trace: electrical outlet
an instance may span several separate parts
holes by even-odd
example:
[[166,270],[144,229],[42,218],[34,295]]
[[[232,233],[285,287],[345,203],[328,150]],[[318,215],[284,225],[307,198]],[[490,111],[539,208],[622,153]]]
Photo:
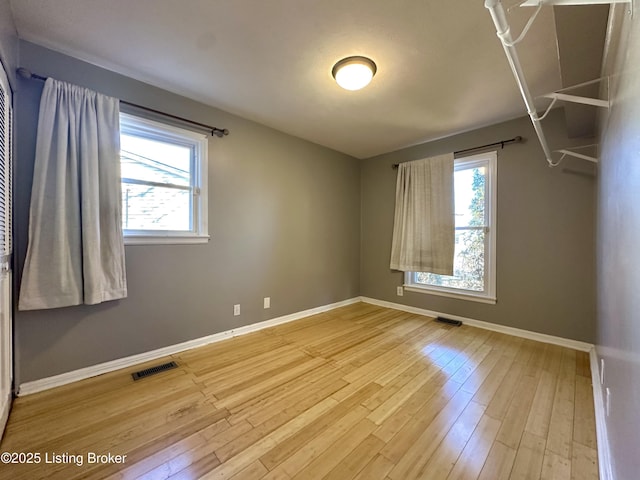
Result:
[[264,297],[264,301],[263,306],[264,304],[264,309],[269,309],[270,307],[270,297]]
[[600,379],[601,385],[604,385],[604,374],[605,364],[604,359],[601,359],[600,370]]
[[397,289],[397,296],[403,296],[403,288],[402,286],[398,286]]
[[240,304],[235,304],[234,307],[233,312],[234,316],[239,316],[240,314]]
[[611,398],[611,393],[609,388],[607,386],[606,391],[606,402],[605,407],[606,411],[606,415],[608,418],[610,414]]

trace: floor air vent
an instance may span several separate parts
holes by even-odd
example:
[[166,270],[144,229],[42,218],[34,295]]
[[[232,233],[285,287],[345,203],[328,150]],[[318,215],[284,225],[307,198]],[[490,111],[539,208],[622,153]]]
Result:
[[442,317],[438,317],[437,316],[436,321],[447,324],[455,326],[461,326],[462,324],[462,322],[458,320],[455,320]]
[[143,370],[133,373],[132,376],[134,380],[138,380],[158,373],[178,367],[178,365],[173,361],[167,363],[159,365]]

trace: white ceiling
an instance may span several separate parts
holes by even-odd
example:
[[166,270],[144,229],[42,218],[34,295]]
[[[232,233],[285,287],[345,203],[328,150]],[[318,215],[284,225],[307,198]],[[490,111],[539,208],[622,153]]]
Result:
[[[11,0],[18,37],[79,58],[359,158],[364,158],[527,114],[488,13],[479,0],[52,0]],[[553,9],[545,6],[525,40],[518,47],[532,93],[537,96],[561,87]],[[350,55],[365,55],[376,61],[379,70],[370,86],[356,93],[340,89],[330,75],[335,61]],[[517,35],[533,10],[514,7],[509,14],[513,32]],[[505,7],[519,2],[504,0]]]

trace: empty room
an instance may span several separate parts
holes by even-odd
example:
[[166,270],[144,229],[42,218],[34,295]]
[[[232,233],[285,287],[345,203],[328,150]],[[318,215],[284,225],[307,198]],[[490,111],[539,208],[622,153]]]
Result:
[[528,479],[635,480],[640,470],[640,252],[640,2],[636,0],[266,0],[0,0],[0,479],[467,480]]

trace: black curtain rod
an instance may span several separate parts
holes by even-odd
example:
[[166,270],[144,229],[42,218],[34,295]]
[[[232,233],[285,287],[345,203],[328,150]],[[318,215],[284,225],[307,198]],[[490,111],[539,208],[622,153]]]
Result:
[[[211,135],[215,135],[218,137],[222,137],[229,134],[229,129],[223,129],[198,122],[154,109],[130,102],[122,100],[119,100],[121,104],[140,109],[156,114],[194,125],[198,126],[211,131]],[[48,77],[41,76],[33,73],[29,70],[21,67],[17,69],[17,73],[22,77],[28,79],[34,79],[44,81],[46,81]]]
[[[500,146],[503,149],[505,145],[515,143],[519,143],[523,141],[523,137],[517,135],[516,137],[509,139],[487,144],[479,146],[461,150],[453,152],[455,156],[461,154],[496,146]],[[393,164],[391,168],[397,169],[400,164]]]

